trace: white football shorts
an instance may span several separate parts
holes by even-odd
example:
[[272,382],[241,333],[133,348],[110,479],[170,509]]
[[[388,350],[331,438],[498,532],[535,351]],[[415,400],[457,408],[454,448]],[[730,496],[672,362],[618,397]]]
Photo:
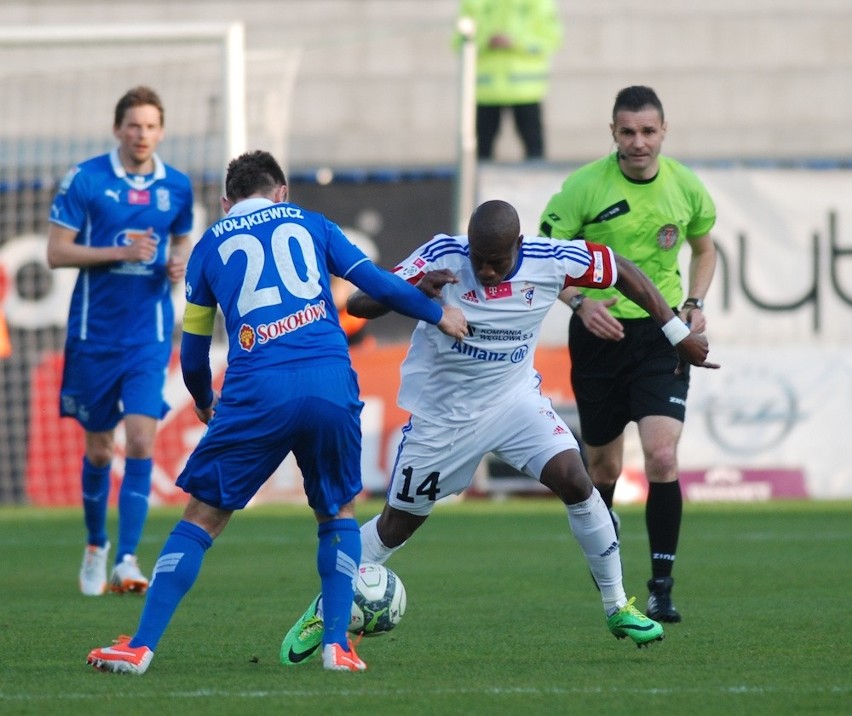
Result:
[[487,453],[492,452],[508,464],[537,480],[545,465],[554,455],[567,450],[579,450],[578,443],[571,431],[553,408],[550,400],[537,392],[530,391],[466,423],[441,424],[413,415],[403,430],[393,469],[388,498],[389,506],[418,515],[429,515],[436,501],[453,494],[459,494],[470,486],[477,467]]

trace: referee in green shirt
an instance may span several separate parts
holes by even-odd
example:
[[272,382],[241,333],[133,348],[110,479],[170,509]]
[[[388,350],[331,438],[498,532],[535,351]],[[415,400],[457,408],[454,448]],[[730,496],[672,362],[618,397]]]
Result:
[[[622,473],[625,426],[633,420],[637,423],[649,486],[646,515],[651,561],[647,615],[661,622],[679,622],[682,618],[672,602],[673,570],[682,518],[682,497],[678,476],[677,448],[683,426],[689,382],[688,367],[679,365],[675,348],[643,309],[612,291],[596,291],[593,298],[570,286],[560,297],[573,311],[569,332],[571,375],[591,477],[611,510],[617,478]],[[652,88],[632,85],[617,93],[610,127],[616,151],[573,172],[550,200],[541,217],[541,234],[565,239],[578,237],[606,245],[638,265],[654,282],[681,318],[696,332],[705,331],[704,299],[715,271],[716,251],[710,232],[717,218],[714,203],[698,177],[689,168],[659,153],[667,130],[662,104]],[[678,256],[684,243],[690,250],[687,290],[684,295]]]

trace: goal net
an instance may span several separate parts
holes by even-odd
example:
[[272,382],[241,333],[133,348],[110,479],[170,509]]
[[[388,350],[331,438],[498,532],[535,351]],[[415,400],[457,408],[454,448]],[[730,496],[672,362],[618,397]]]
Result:
[[[68,306],[77,271],[73,269],[50,271],[46,264],[46,239],[50,204],[59,182],[73,164],[114,148],[112,126],[115,103],[130,87],[143,84],[155,88],[165,105],[165,139],[157,150],[164,160],[190,175],[195,190],[195,238],[218,213],[225,163],[247,147],[247,97],[253,97],[253,140],[282,157],[288,92],[285,66],[295,72],[293,58],[261,58],[253,76],[253,95],[246,89],[247,65],[242,24],[189,24],[118,26],[0,28],[0,93],[5,105],[0,117],[0,503],[80,504],[79,478],[83,433],[74,420],[58,418],[58,394]],[[193,418],[175,360],[167,380],[167,399],[172,406],[155,446],[153,504],[176,499],[172,482],[204,427]],[[114,472],[122,475],[123,434],[119,427]],[[182,311],[182,286],[175,291],[177,317]]]

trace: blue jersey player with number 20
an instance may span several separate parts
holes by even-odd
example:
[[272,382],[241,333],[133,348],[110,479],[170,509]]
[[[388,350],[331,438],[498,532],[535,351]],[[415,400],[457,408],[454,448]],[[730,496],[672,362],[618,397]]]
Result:
[[[305,492],[319,524],[317,562],[324,606],[323,667],[334,671],[361,671],[366,668],[347,637],[355,579],[361,555],[360,531],[354,513],[354,500],[362,488],[360,470],[360,401],[356,376],[351,367],[346,336],[340,326],[331,291],[331,275],[341,276],[394,310],[431,324],[460,341],[468,328],[462,310],[433,302],[413,286],[372,264],[329,219],[286,201],[287,189],[283,172],[272,156],[263,151],[238,156],[228,167],[223,207],[228,215],[214,224],[194,248],[187,269],[187,300],[181,354],[183,378],[194,399],[199,418],[210,426],[176,481],[190,496],[181,521],[174,527],[158,558],[136,635],[119,637],[112,646],[91,650],[87,662],[102,671],[144,674],[174,611],[197,577],[205,552],[227,524],[234,510],[242,509],[284,458],[293,451],[303,476]],[[221,398],[212,390],[209,351],[217,305],[223,310],[229,343],[228,363]]]

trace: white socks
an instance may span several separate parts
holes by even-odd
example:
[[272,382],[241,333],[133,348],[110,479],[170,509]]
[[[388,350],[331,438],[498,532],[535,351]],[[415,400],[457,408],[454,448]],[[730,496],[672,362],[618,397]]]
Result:
[[627,603],[622,578],[622,570],[618,540],[609,511],[596,488],[594,488],[591,496],[585,501],[567,506],[569,525],[587,560],[590,569],[600,590],[605,612],[609,615]]
[[[622,570],[618,541],[609,511],[596,488],[584,502],[567,506],[569,525],[587,560],[590,569],[600,589],[604,608],[608,615],[627,603],[622,578]],[[377,529],[379,514],[362,525],[360,529],[362,550],[361,563],[374,563],[383,564],[406,543],[390,549],[381,541]]]
[[361,563],[373,563],[384,564],[394,552],[401,548],[405,543],[393,548],[386,547],[379,537],[377,529],[377,525],[380,515],[376,516],[362,525],[360,529],[362,550],[361,559]]

